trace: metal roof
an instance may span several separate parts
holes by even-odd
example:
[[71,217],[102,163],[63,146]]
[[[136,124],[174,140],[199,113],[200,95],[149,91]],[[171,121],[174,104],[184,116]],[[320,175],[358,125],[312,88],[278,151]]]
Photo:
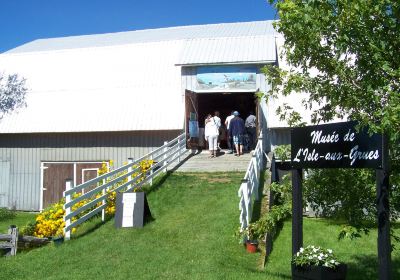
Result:
[[184,44],[183,50],[179,59],[177,65],[227,64],[233,64],[248,63],[261,64],[276,61],[275,38],[272,34],[269,36],[257,36],[235,37],[213,38],[205,38],[186,40]]
[[0,133],[90,132],[113,131],[170,130],[178,130],[183,129],[183,114],[184,110],[181,92],[181,68],[174,65],[181,49],[182,41],[170,41],[122,46],[100,48],[76,49],[59,52],[37,53],[32,53],[24,55],[0,55],[0,67],[12,73],[17,72],[26,79],[29,90],[26,97],[27,106],[5,116],[0,122]]
[[261,63],[276,60],[276,54],[272,21],[252,22],[176,27],[106,34],[37,40],[0,55],[0,73],[17,73],[26,79],[29,90],[26,98],[27,106],[5,116],[0,121],[0,133],[92,132],[103,131],[162,130],[183,129],[184,109],[183,90],[181,86],[181,65],[249,63]]
[[70,49],[81,48],[98,47],[128,44],[177,40],[205,38],[234,37],[271,35],[276,33],[272,25],[273,21],[269,20],[267,21],[241,22],[235,23],[226,23],[186,26],[152,29],[111,33],[90,35],[74,36],[58,38],[43,39],[39,39],[10,50],[4,53],[18,53]]

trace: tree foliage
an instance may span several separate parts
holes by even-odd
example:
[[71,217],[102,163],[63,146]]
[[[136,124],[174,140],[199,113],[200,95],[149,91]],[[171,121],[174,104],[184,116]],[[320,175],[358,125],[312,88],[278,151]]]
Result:
[[7,77],[0,73],[0,119],[6,114],[14,110],[15,109],[26,105],[25,101],[25,97],[27,90],[25,83],[26,80],[23,78],[19,78],[17,74],[8,75]]
[[318,215],[342,219],[353,226],[362,226],[360,222],[372,224],[376,221],[376,205],[375,200],[376,196],[375,175],[373,171],[366,169],[310,169],[305,182],[305,189],[304,196],[307,202],[311,202],[311,206]]
[[390,131],[392,139],[400,139],[400,2],[396,0],[311,0],[307,1],[293,0],[268,0],[276,7],[280,21],[276,21],[276,28],[285,37],[284,54],[291,69],[286,71],[276,66],[265,67],[267,76],[273,87],[272,92],[280,92],[286,96],[295,92],[309,92],[308,96],[304,101],[305,107],[313,109],[313,122],[328,121],[335,117],[347,116],[369,126],[375,132]]
[[[284,70],[277,65],[265,66],[264,71],[268,81],[273,87],[267,94],[271,97],[277,97],[278,93],[286,96],[307,92],[302,101],[305,108],[312,111],[312,122],[330,121],[336,117],[360,121],[361,125],[368,126],[372,132],[387,133],[390,138],[389,150],[392,169],[391,183],[392,187],[392,210],[400,210],[400,51],[400,0],[268,0],[276,8],[279,19],[275,24],[276,30],[284,36],[283,56],[289,67]],[[348,171],[344,172],[326,171],[315,171],[313,175],[314,183],[309,180],[307,197],[324,206],[325,214],[342,216],[351,224],[357,224],[361,221],[370,219],[369,215],[365,215],[365,210],[370,213],[374,212],[374,180],[372,175],[366,171]],[[293,112],[288,113],[284,105],[279,112],[282,117],[290,120]],[[342,190],[332,192],[332,187]],[[343,202],[342,206],[335,204],[339,201]],[[341,197],[340,193],[349,197]]]

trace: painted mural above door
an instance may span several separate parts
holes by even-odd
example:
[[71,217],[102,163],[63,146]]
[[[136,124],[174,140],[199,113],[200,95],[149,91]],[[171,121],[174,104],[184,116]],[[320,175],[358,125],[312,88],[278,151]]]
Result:
[[256,67],[246,66],[205,66],[197,68],[196,83],[196,91],[213,92],[236,91],[256,91],[256,75],[257,71]]

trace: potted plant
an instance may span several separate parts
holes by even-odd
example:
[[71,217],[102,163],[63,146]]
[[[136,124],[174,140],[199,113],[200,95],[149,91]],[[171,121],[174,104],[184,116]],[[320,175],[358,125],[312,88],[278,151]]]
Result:
[[253,253],[257,252],[258,246],[258,241],[256,231],[256,225],[255,223],[251,223],[244,229],[239,228],[239,235],[241,239],[241,242],[245,242],[246,249],[248,253]]
[[340,263],[334,255],[332,249],[326,249],[319,247],[310,245],[301,249],[293,256],[292,265],[292,279],[309,279],[316,280],[320,279],[329,280],[340,280],[346,278],[347,266],[344,264]]

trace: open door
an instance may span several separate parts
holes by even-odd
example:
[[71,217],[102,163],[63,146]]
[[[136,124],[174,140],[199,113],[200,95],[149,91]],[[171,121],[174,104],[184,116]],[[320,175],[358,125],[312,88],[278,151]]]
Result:
[[260,125],[263,120],[261,120],[262,115],[262,111],[260,105],[261,107],[260,101],[261,99],[256,96],[258,95],[254,94],[256,109],[255,108],[256,124],[256,134],[257,139],[259,139],[258,138],[260,131],[261,128]]
[[194,92],[187,90],[185,92],[185,126],[187,149],[193,149],[198,147],[199,139],[199,120],[197,96]]

